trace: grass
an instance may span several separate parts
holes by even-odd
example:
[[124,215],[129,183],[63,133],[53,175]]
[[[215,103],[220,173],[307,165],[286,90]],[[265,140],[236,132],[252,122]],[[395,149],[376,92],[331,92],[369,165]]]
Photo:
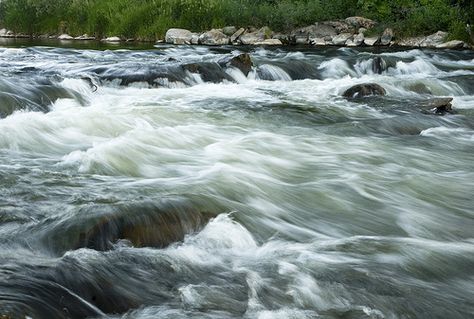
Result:
[[80,35],[85,33],[99,37],[118,35],[125,38],[155,39],[163,37],[168,28],[178,27],[199,31],[222,27],[227,25],[260,27],[266,25],[275,31],[284,32],[296,27],[310,25],[317,21],[337,19],[357,14],[379,21],[385,26],[392,26],[399,35],[407,36],[427,34],[442,30],[450,31],[451,37],[469,41],[469,34],[466,28],[467,23],[474,24],[474,5],[468,0],[334,0],[54,0],[2,0],[0,4],[0,25],[14,31],[29,34],[48,34],[69,33],[73,35]]

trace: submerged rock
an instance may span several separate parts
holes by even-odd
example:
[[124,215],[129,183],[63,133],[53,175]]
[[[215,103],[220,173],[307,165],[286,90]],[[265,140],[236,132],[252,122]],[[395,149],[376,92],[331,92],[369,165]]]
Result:
[[369,96],[382,96],[386,95],[386,90],[381,86],[377,84],[373,83],[367,83],[363,84],[360,84],[353,86],[345,91],[343,94],[344,97],[350,99],[355,98],[359,98]]
[[193,34],[191,31],[184,29],[174,28],[167,30],[165,37],[165,41],[166,43],[178,45],[183,44],[190,44]]
[[75,250],[81,248],[88,248],[100,251],[112,249],[115,243],[120,240],[125,240],[135,247],[153,247],[162,248],[176,242],[182,241],[185,235],[193,233],[203,228],[214,215],[206,211],[202,211],[194,207],[190,203],[179,201],[167,201],[156,204],[152,203],[141,203],[103,207],[85,208],[74,216],[58,224],[47,232],[45,239],[46,243],[55,251],[62,253],[69,250]]
[[447,113],[452,113],[453,111],[451,101],[452,103],[453,98],[449,97],[444,97],[442,98],[436,98],[430,99],[421,103],[422,110],[423,109],[429,111],[435,114],[442,115],[446,114]]

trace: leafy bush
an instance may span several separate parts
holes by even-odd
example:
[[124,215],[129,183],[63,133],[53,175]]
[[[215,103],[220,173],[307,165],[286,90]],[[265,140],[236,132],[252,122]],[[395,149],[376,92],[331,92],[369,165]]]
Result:
[[416,35],[433,33],[439,30],[449,30],[452,37],[470,39],[466,23],[474,24],[474,3],[469,0],[293,0],[86,0],[1,0],[0,5],[0,24],[14,31],[32,34],[67,32],[76,35],[86,33],[98,36],[115,35],[126,37],[154,38],[163,36],[168,28],[179,27],[200,31],[226,25],[261,27],[267,25],[276,31],[285,31],[296,27],[308,25],[317,21],[338,19],[354,15],[360,15],[382,22],[381,26],[392,26],[400,35]]

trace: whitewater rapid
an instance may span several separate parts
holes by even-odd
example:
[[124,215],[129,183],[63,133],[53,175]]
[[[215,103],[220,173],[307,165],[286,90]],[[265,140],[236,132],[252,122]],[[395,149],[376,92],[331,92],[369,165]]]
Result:
[[[474,215],[474,54],[470,51],[397,50],[284,48],[182,47],[160,46],[142,50],[111,48],[104,50],[44,47],[0,47],[0,314],[17,318],[75,318],[98,317],[127,318],[470,318],[474,313]],[[354,84],[379,83],[388,95],[347,101],[341,94]],[[436,115],[419,106],[430,98],[452,96],[455,114]],[[219,66],[219,60],[249,52],[254,67],[246,77],[238,68]],[[387,65],[381,74],[373,74],[373,58],[382,57]],[[181,68],[189,64],[200,66],[201,74]]]

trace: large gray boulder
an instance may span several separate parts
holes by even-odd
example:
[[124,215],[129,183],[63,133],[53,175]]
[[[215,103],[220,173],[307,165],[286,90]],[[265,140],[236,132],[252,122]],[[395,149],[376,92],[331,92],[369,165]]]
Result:
[[337,31],[333,26],[326,24],[320,23],[316,23],[316,24],[301,28],[296,29],[291,32],[289,37],[291,43],[296,44],[300,44],[309,43],[310,39],[323,38],[323,39],[329,37],[331,38],[337,35]]
[[370,46],[374,46],[379,44],[380,42],[380,37],[378,36],[374,36],[376,37],[366,37],[364,40],[365,45]]
[[360,33],[353,37],[353,42],[355,46],[359,46],[363,44],[365,39],[365,37],[363,33]]
[[465,42],[458,40],[453,40],[451,41],[450,41],[437,45],[436,48],[441,49],[462,49],[466,47],[467,46],[465,43]]
[[241,28],[237,30],[231,35],[230,39],[231,43],[235,43],[238,39],[239,41],[240,36],[242,36],[245,32],[245,28]]
[[272,31],[268,27],[264,27],[260,29],[259,30],[241,35],[239,39],[244,45],[252,45],[258,42],[261,42],[272,37]]
[[71,40],[75,39],[71,36],[67,34],[63,34],[59,35],[57,39],[60,40]]
[[448,36],[448,32],[439,31],[435,33],[426,37],[420,44],[421,47],[426,47],[433,48],[437,46],[437,45],[441,45],[446,39]]
[[108,37],[104,39],[102,39],[102,41],[107,42],[119,42],[122,40],[119,37],[115,36],[111,37]]
[[338,35],[334,37],[333,37],[332,41],[334,45],[338,46],[342,46],[346,45],[346,42],[353,37],[352,33],[342,33]]
[[383,33],[381,37],[380,44],[383,45],[389,45],[391,42],[394,36],[394,33],[392,29],[390,28],[386,28]]
[[171,28],[173,29],[169,29],[166,33],[165,38],[166,43],[179,45],[180,44],[190,44],[193,34],[191,31],[185,29]]
[[368,29],[373,28],[376,24],[376,22],[370,19],[358,16],[352,16],[354,17],[349,17],[345,19],[345,22],[353,26],[358,29],[358,28],[362,27],[366,29]]
[[222,33],[223,33],[228,36],[230,37],[231,36],[237,31],[237,28],[234,26],[227,26],[222,29]]
[[349,99],[360,98],[368,96],[382,96],[386,95],[386,90],[381,86],[377,84],[373,83],[363,83],[365,84],[361,84],[355,85],[345,91],[343,94],[344,97]]
[[199,38],[199,42],[204,45],[211,45],[209,46],[218,45],[225,45],[229,43],[229,38],[225,34],[218,30],[214,29],[211,30],[206,32],[202,34]]

